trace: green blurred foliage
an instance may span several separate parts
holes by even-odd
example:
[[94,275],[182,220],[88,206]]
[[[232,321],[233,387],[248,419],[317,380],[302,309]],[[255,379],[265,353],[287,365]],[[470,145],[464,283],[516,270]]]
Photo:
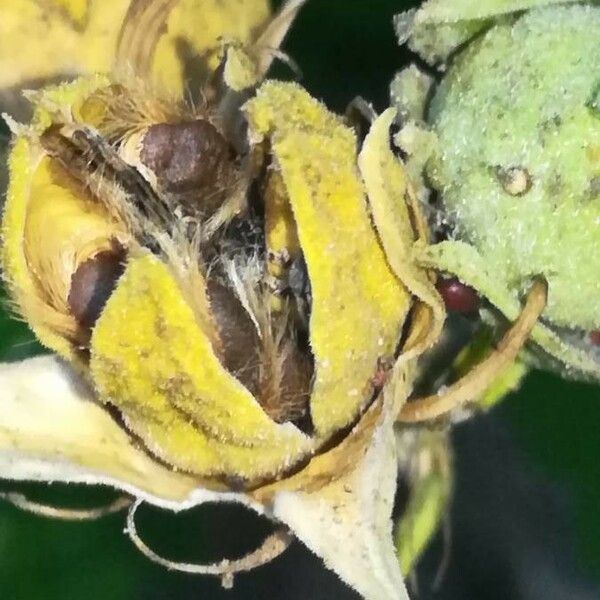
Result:
[[[124,515],[114,515],[92,523],[66,523],[28,515],[6,504],[0,504],[0,598],[10,600],[113,600],[179,598],[293,598],[294,579],[319,570],[314,585],[320,597],[355,598],[353,593],[344,591],[316,560],[294,547],[273,565],[241,577],[233,592],[222,592],[218,581],[172,573],[150,563],[136,551],[123,533]],[[300,83],[335,110],[342,111],[357,94],[366,97],[379,111],[387,105],[387,89],[394,72],[412,58],[396,45],[391,22],[395,13],[417,3],[398,0],[310,0],[284,47],[304,73]],[[588,385],[562,381],[552,375],[538,373],[528,376],[522,389],[507,400],[503,411],[509,416],[530,459],[555,480],[564,483],[574,494],[578,537],[582,562],[590,573],[600,577],[600,468],[598,463],[600,408],[600,389]],[[180,517],[144,507],[139,517],[140,530],[154,548],[175,560],[202,561],[238,556],[256,546],[270,525],[243,510],[220,507],[205,507]],[[105,503],[113,497],[111,491],[26,484],[15,486],[4,483],[1,488],[20,490],[41,501],[70,506],[92,506]],[[6,308],[0,311],[0,361],[12,361],[43,352],[25,325],[10,317]],[[291,78],[288,68],[279,64],[274,72],[277,77]]]
[[597,579],[600,574],[600,478],[599,452],[600,448],[600,388],[589,384],[567,381],[548,373],[534,372],[527,377],[518,393],[513,394],[505,400],[502,410],[510,419],[515,435],[531,461],[553,481],[559,482],[570,493],[575,512],[576,535],[581,565],[589,576]]

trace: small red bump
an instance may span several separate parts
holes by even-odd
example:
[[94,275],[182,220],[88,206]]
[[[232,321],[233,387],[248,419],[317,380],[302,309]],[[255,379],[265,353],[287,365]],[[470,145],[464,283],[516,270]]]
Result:
[[381,389],[387,381],[391,366],[389,363],[379,358],[377,362],[377,367],[375,373],[371,379],[371,382],[374,388],[377,390]]
[[476,291],[472,288],[464,284],[454,277],[447,279],[439,279],[436,286],[442,298],[448,311],[464,314],[471,314],[478,311],[480,304],[480,300]]
[[589,333],[589,339],[591,343],[595,346],[600,346],[600,330],[596,330]]

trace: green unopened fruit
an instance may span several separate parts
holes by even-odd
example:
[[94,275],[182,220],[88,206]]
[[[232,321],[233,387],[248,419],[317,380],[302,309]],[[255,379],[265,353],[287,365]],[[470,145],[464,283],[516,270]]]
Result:
[[543,274],[549,282],[549,297],[545,315],[554,324],[588,330],[600,328],[600,23],[600,7],[576,6],[531,11],[513,23],[495,26],[458,56],[437,90],[429,111],[429,120],[439,139],[438,151],[428,166],[428,174],[441,194],[448,221],[455,227],[454,236],[473,245],[482,254],[495,277],[512,289],[522,290],[534,274]]
[[[398,75],[392,85],[392,99],[403,122],[395,141],[408,156],[408,168],[425,202],[432,187],[441,201],[431,207],[434,224],[442,224],[443,240],[416,252],[418,262],[451,274],[478,291],[508,319],[515,319],[521,310],[523,297],[537,276],[548,281],[548,301],[541,320],[532,331],[532,341],[546,352],[535,356],[555,359],[556,367],[575,376],[600,378],[600,352],[597,341],[600,324],[600,65],[600,6],[595,2],[567,3],[558,6],[551,0],[528,7],[515,0],[500,4],[489,0],[476,15],[472,3],[437,0],[401,17],[400,40],[407,40],[426,60],[439,55],[447,68],[436,86],[415,95],[423,78],[413,66]],[[436,31],[445,34],[475,21],[485,30],[451,48],[446,43],[440,52],[432,52]]]

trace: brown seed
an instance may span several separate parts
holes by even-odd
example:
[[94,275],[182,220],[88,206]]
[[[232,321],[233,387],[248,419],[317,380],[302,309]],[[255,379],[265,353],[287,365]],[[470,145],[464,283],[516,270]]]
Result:
[[314,360],[308,349],[300,348],[296,340],[292,340],[289,345],[289,349],[282,366],[282,374],[279,405],[279,416],[274,419],[278,422],[306,420],[305,417],[309,418],[308,412],[310,393],[312,385],[312,379],[314,372]]
[[592,345],[596,346],[600,346],[600,330],[595,330],[589,333],[589,339]]
[[216,321],[220,340],[219,357],[224,367],[253,394],[267,414],[277,423],[301,420],[309,427],[308,404],[314,367],[310,350],[302,348],[294,336],[269,346],[275,340],[261,339],[252,320],[232,290],[210,278],[206,284],[212,313]]
[[142,163],[156,174],[159,184],[165,191],[173,193],[185,193],[217,186],[220,180],[232,170],[232,152],[226,140],[212,124],[205,120],[197,120],[189,122],[156,124],[149,128],[143,139],[140,157]]
[[100,252],[80,265],[72,276],[68,300],[69,309],[78,322],[85,328],[90,328],[94,326],[124,269],[123,259],[125,253],[121,250]]
[[260,370],[259,337],[253,322],[234,293],[227,287],[209,279],[207,283],[207,288],[212,314],[216,322],[221,343],[220,356],[223,366],[239,380],[252,394],[256,395],[259,388]]

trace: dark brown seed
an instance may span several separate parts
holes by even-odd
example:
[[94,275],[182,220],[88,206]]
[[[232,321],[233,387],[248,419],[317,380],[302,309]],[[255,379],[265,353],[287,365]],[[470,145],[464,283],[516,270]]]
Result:
[[156,124],[149,128],[143,139],[140,160],[157,175],[159,184],[165,191],[173,193],[186,193],[216,186],[226,173],[232,170],[232,152],[226,140],[212,124],[205,120],[197,120],[189,122]]
[[589,333],[589,339],[591,343],[595,346],[600,346],[600,330],[596,330]]
[[309,350],[302,349],[293,337],[280,345],[277,358],[270,352],[265,352],[262,342],[251,319],[232,290],[210,279],[207,286],[211,310],[217,325],[220,341],[220,347],[217,352],[224,367],[244,385],[257,399],[266,413],[276,422],[297,421],[307,416],[313,370],[313,360]]
[[464,314],[470,314],[475,313],[479,309],[480,303],[479,297],[476,291],[455,278],[439,279],[436,286],[443,300],[448,311]]
[[81,264],[72,276],[68,300],[69,309],[78,322],[85,328],[92,328],[99,317],[116,284],[124,269],[123,260],[123,251],[111,251],[99,252],[97,255]]
[[290,343],[290,350],[283,363],[282,377],[281,382],[279,416],[274,420],[278,422],[297,421],[308,415],[309,401],[314,370],[314,360],[309,351],[299,348],[295,340]]
[[259,388],[260,370],[259,338],[254,324],[236,296],[230,289],[210,279],[207,286],[212,315],[215,319],[220,337],[221,347],[218,352],[223,366],[239,380],[253,395],[257,394]]

